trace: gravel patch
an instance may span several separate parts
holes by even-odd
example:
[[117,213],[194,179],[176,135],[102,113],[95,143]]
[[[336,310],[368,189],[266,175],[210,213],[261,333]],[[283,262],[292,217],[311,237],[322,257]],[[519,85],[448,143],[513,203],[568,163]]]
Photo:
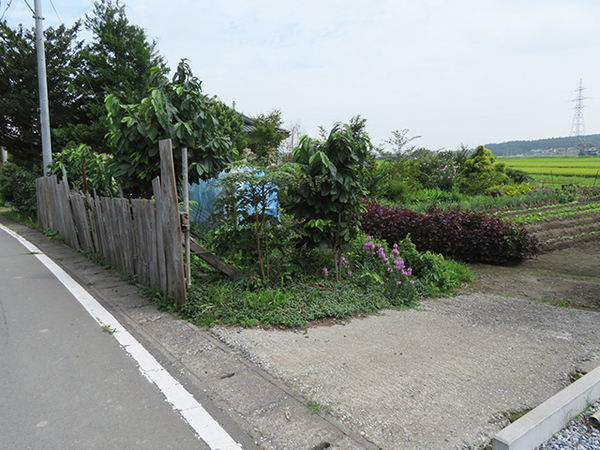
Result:
[[535,449],[538,450],[596,450],[600,449],[600,428],[591,423],[590,416],[600,410],[600,399],[595,404],[573,421],[570,425],[559,432],[552,438]]

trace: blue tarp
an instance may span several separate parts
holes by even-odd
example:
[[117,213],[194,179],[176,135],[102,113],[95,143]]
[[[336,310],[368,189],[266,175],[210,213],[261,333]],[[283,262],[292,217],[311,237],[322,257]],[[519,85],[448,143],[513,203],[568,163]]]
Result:
[[[201,224],[211,217],[215,213],[215,208],[214,204],[216,199],[221,192],[223,188],[218,185],[218,179],[211,179],[207,181],[198,180],[200,181],[189,185],[190,215],[190,219],[196,223]],[[277,192],[273,192],[268,198],[267,210],[266,211],[268,215],[279,218],[279,205],[277,199]],[[237,189],[242,190],[247,189],[244,182]],[[248,213],[254,213],[253,208],[249,208]],[[219,178],[225,174],[221,173]],[[261,176],[264,174],[257,174]]]

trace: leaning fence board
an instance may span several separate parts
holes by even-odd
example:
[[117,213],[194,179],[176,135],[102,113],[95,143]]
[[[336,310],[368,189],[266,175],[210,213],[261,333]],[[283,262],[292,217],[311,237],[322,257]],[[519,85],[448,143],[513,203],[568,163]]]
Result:
[[99,253],[98,238],[96,231],[96,224],[94,211],[93,204],[93,199],[88,192],[83,199],[84,203],[85,210],[85,214],[89,225],[90,245],[89,251],[93,253]]
[[58,191],[61,199],[61,204],[63,211],[64,235],[69,245],[77,250],[80,250],[80,248],[75,227],[69,196],[69,187],[65,180],[61,180],[59,183],[59,187]]
[[90,225],[86,210],[84,197],[81,194],[73,193],[69,196],[73,211],[73,215],[76,227],[78,239],[80,246],[83,251],[93,251],[92,237],[90,231]]
[[162,196],[160,204],[157,205],[157,215],[163,223],[163,231],[167,272],[167,279],[168,293],[173,296],[178,303],[184,303],[186,294],[185,291],[185,280],[182,247],[181,242],[181,227],[178,206],[177,186],[176,181],[171,140],[168,139],[159,141],[159,148],[161,163],[161,182]]

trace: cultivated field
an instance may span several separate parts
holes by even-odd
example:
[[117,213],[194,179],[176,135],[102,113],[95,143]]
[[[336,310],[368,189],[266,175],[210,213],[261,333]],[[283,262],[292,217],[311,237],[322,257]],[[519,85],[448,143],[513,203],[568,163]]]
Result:
[[498,159],[508,167],[525,171],[531,175],[534,179],[535,183],[542,184],[552,187],[559,187],[566,184],[593,185],[600,185],[600,157],[531,157],[527,158],[523,157],[509,157]]

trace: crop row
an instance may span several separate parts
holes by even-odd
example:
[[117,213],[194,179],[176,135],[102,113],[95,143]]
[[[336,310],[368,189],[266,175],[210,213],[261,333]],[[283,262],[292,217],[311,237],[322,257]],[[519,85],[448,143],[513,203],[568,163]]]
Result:
[[547,210],[543,211],[533,212],[518,215],[510,220],[523,223],[533,223],[547,221],[570,219],[574,217],[597,213],[600,213],[600,203],[594,204],[580,205]]
[[547,240],[541,243],[544,245],[546,245],[567,240],[573,240],[584,237],[588,236],[592,236],[598,234],[600,234],[600,230],[593,230],[595,231],[583,232],[572,235],[563,235],[553,238]]

